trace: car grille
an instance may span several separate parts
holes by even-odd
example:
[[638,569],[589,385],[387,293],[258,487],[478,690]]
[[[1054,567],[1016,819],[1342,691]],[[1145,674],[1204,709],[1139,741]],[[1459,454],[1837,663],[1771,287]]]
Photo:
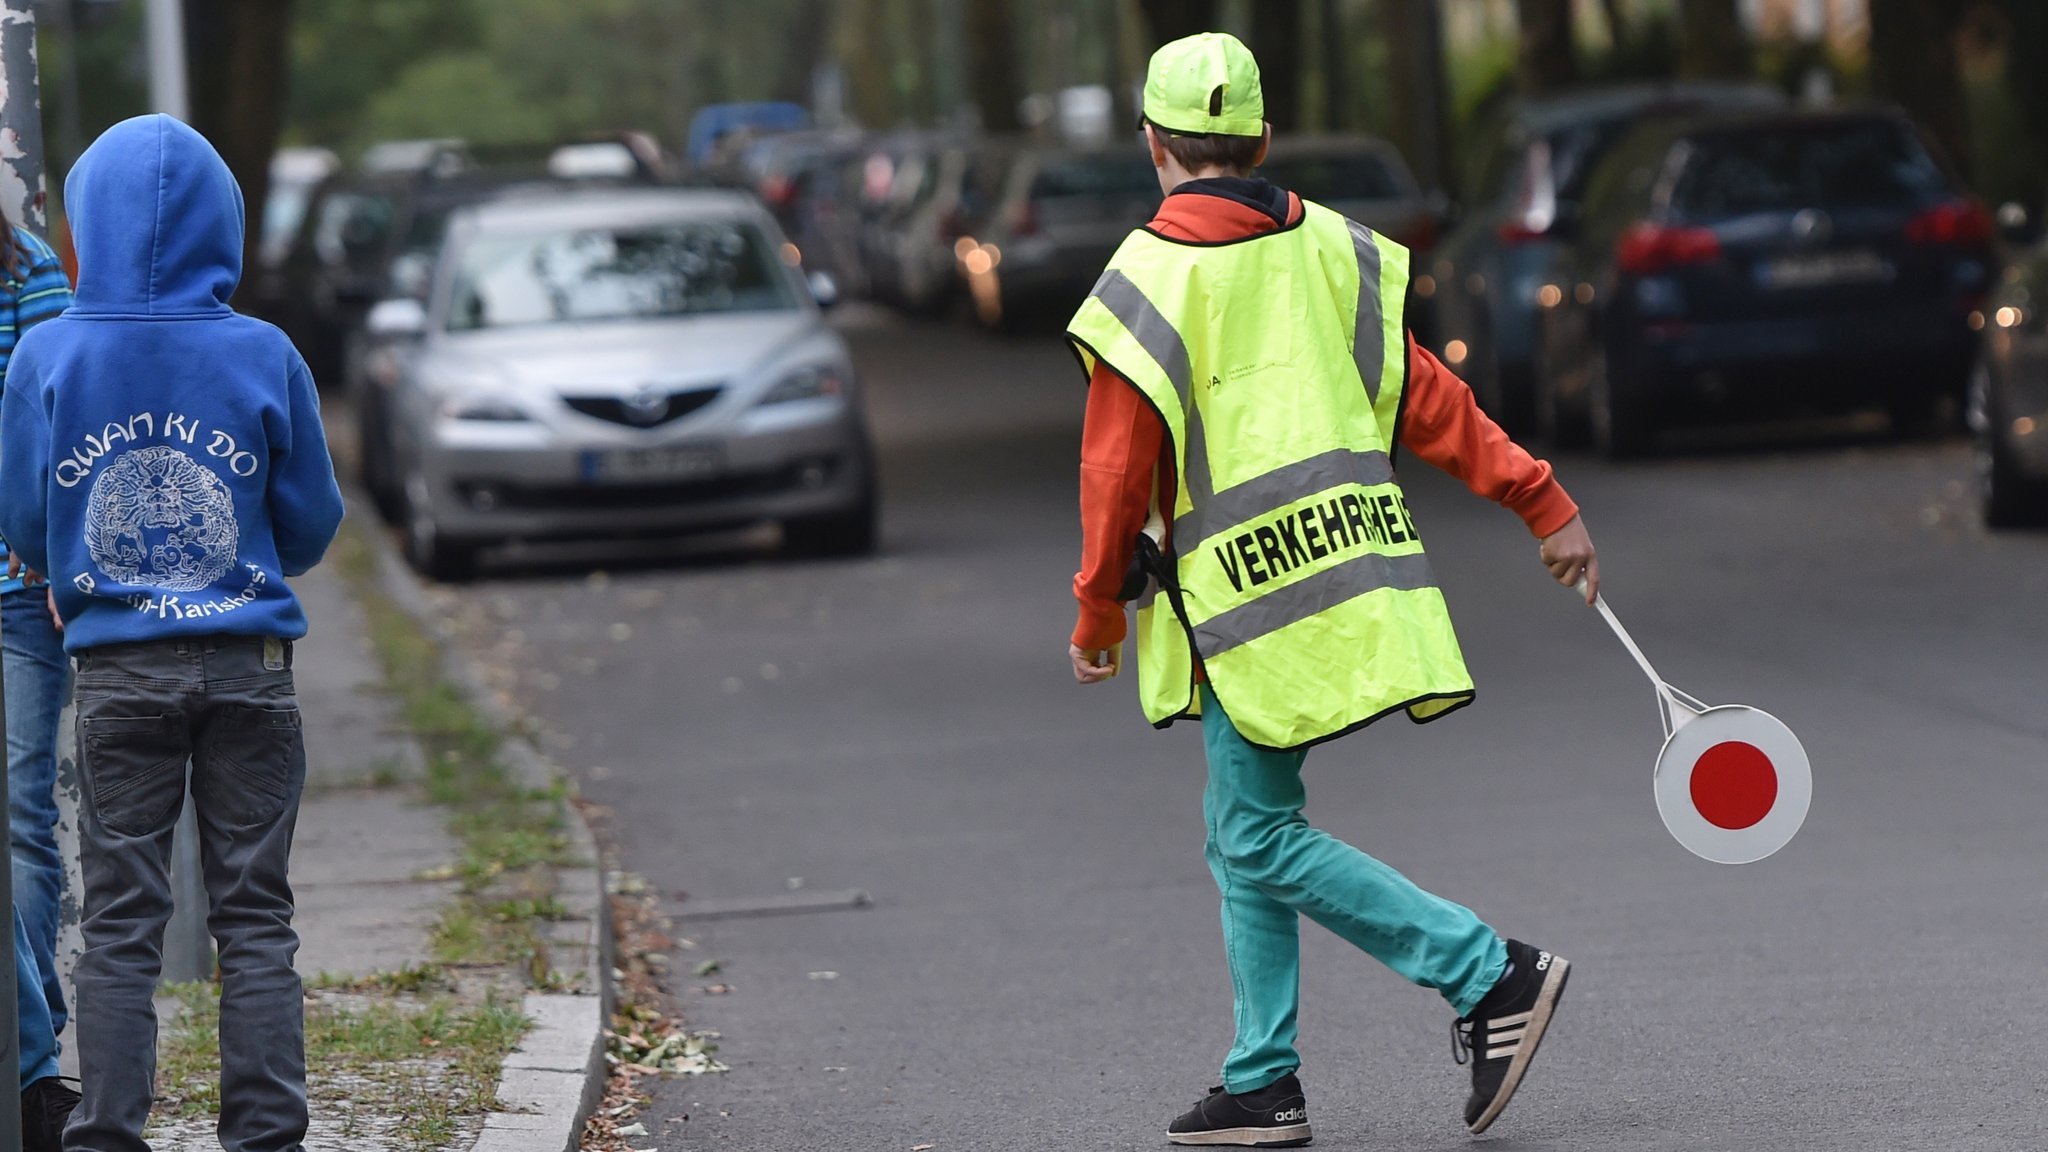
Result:
[[679,419],[708,405],[722,393],[722,385],[647,397],[652,402],[642,405],[640,398],[564,396],[565,403],[575,411],[610,422],[636,428],[654,428]]

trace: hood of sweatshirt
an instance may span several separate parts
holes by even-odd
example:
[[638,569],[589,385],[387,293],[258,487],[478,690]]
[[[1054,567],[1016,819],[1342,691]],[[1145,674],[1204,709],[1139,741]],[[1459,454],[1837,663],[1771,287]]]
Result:
[[241,276],[245,221],[244,202],[237,182],[215,149],[193,128],[162,114],[132,118],[113,127],[96,140],[74,166],[65,183],[65,208],[71,227],[79,266],[75,312],[137,316],[224,315]]

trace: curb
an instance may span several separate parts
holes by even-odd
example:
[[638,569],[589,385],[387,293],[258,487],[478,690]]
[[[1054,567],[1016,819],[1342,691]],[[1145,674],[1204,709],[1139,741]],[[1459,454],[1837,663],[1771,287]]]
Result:
[[[558,897],[567,915],[552,925],[547,939],[555,968],[573,978],[576,986],[594,992],[530,992],[521,1005],[535,1025],[516,1050],[506,1057],[497,1088],[498,1099],[509,1111],[489,1113],[472,1152],[577,1152],[585,1122],[602,1097],[607,1077],[604,1028],[614,1006],[612,931],[603,869],[595,836],[580,812],[564,804],[570,858],[582,862],[557,869]],[[502,736],[500,752],[507,768],[527,787],[541,790],[557,784],[558,772],[516,728],[514,718],[445,637],[422,584],[377,532],[371,532],[381,588],[438,644],[442,674]]]

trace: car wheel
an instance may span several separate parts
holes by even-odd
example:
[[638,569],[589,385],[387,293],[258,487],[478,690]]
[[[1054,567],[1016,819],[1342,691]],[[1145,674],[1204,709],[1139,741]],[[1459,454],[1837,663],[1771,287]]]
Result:
[[1647,455],[1655,448],[1656,428],[1649,400],[1640,381],[1627,373],[1614,370],[1603,348],[1595,348],[1588,381],[1591,409],[1591,433],[1595,449],[1608,459],[1625,459]]
[[1944,403],[1945,396],[1940,392],[1918,389],[1894,393],[1887,403],[1887,411],[1894,435],[1901,440],[1921,440],[1933,438],[1948,430],[1948,421]]
[[454,583],[466,581],[475,575],[480,547],[474,543],[448,539],[434,519],[424,479],[413,473],[408,475],[403,487],[404,554],[408,562],[418,573],[436,581]]
[[876,549],[879,533],[879,500],[871,484],[853,505],[848,508],[820,515],[790,518],[783,523],[783,547],[790,554],[808,557],[850,557],[868,555]]
[[357,415],[357,453],[360,478],[380,516],[389,524],[397,525],[403,523],[404,511],[399,485],[394,475],[393,454],[387,427],[378,411],[366,405]]
[[1585,447],[1588,441],[1586,423],[1581,414],[1571,410],[1560,395],[1559,382],[1564,366],[1553,356],[1546,354],[1536,360],[1530,387],[1533,427],[1538,438],[1556,449],[1571,449]]
[[1971,377],[1969,405],[1975,432],[1975,450],[1984,523],[1993,528],[2037,527],[2048,523],[2048,482],[2027,476],[2019,467],[1999,430],[2007,423],[1992,391],[1988,369],[1980,365]]

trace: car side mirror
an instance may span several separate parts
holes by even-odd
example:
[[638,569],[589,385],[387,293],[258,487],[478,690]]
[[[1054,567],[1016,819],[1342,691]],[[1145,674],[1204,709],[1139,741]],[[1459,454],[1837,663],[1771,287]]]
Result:
[[814,271],[809,273],[806,279],[811,295],[821,308],[831,308],[840,300],[840,291],[835,279],[828,272]]
[[394,298],[381,301],[372,307],[365,320],[365,328],[370,335],[386,338],[417,337],[425,333],[427,326],[427,311],[420,301],[410,298]]

